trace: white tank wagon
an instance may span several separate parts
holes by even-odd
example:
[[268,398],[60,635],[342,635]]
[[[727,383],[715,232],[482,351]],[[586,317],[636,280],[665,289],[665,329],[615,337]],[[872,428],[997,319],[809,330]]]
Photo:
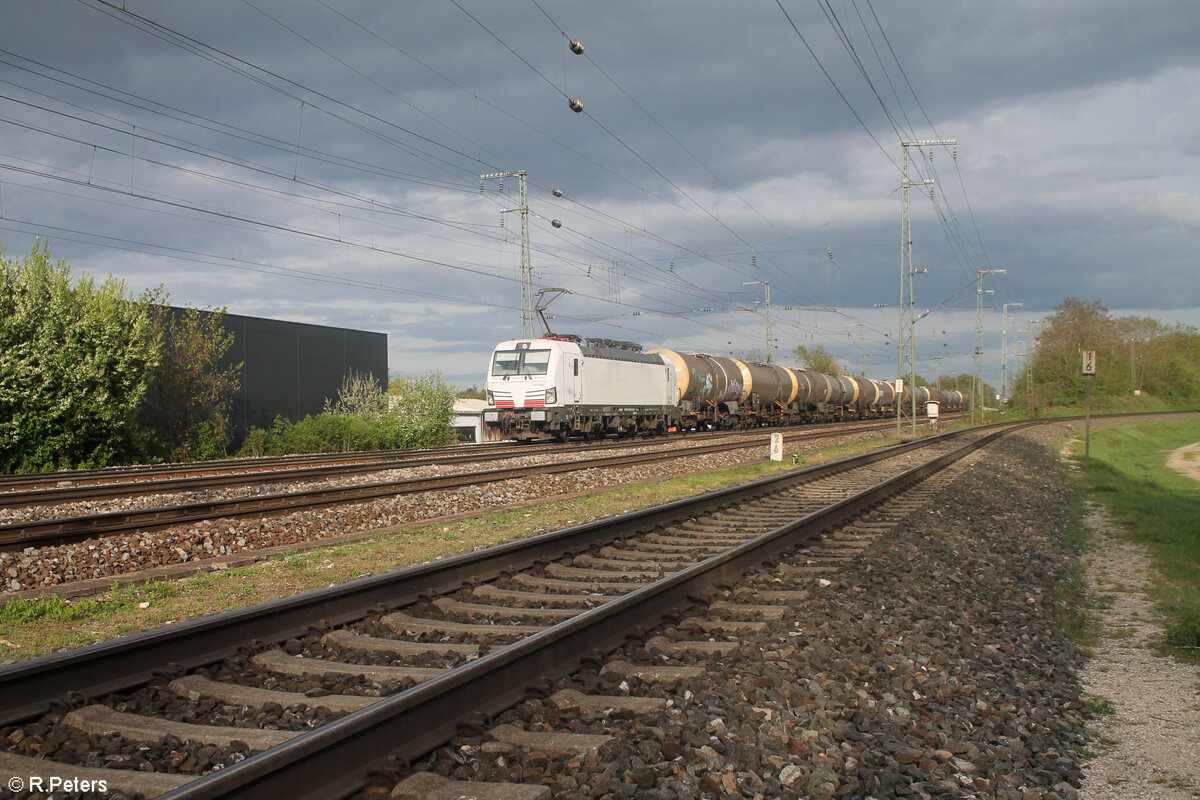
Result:
[[486,383],[488,407],[484,412],[485,424],[498,430],[502,436],[524,441],[566,439],[577,436],[592,438],[608,435],[663,434],[678,423],[677,390],[674,370],[659,356],[641,352],[637,345],[601,340],[588,341],[571,337],[549,338],[510,340],[498,344],[493,352]]

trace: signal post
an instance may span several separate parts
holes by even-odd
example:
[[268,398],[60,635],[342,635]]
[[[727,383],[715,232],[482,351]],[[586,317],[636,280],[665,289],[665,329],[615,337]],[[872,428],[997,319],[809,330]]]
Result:
[[1082,373],[1086,378],[1087,388],[1086,392],[1085,413],[1085,470],[1089,468],[1090,457],[1090,409],[1092,394],[1092,380],[1096,372],[1096,351],[1082,351]]

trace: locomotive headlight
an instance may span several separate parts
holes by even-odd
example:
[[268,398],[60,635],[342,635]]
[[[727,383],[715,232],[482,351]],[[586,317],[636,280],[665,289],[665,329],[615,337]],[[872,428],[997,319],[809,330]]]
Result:
[[548,405],[554,405],[557,401],[557,393],[555,387],[551,387],[546,390],[545,395],[545,403]]
[[486,401],[489,406],[494,406],[495,404],[493,392],[490,390],[486,390]]

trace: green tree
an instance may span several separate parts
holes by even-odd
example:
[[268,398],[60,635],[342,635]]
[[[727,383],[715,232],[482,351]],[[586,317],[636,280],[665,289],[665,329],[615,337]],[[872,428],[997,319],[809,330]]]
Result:
[[1097,351],[1098,370],[1093,389],[1108,393],[1114,372],[1116,345],[1118,339],[1112,319],[1099,301],[1086,302],[1070,296],[1058,306],[1040,336],[1033,364],[1034,383],[1046,392],[1045,400],[1052,405],[1077,405],[1083,402],[1086,391],[1086,380],[1081,373],[1081,353],[1086,350]]
[[802,345],[797,345],[794,351],[796,358],[803,363],[805,368],[819,372],[836,375],[842,374],[842,370],[837,363],[835,358],[821,345],[810,347]]
[[189,308],[178,314],[164,303],[151,306],[149,311],[153,329],[159,344],[160,362],[152,372],[140,417],[152,433],[161,455],[172,461],[221,457],[226,455],[228,440],[228,410],[240,386],[239,375],[242,363],[222,367],[221,362],[233,343],[233,334],[224,327],[225,310],[210,311]]
[[88,275],[73,281],[65,261],[52,262],[48,244],[35,244],[29,255],[17,261],[0,258],[0,469],[10,472],[105,466],[127,450],[129,426],[147,385],[148,375],[159,357],[154,336],[147,309],[158,293],[147,292],[135,300],[128,296],[125,283],[111,277],[98,288]]

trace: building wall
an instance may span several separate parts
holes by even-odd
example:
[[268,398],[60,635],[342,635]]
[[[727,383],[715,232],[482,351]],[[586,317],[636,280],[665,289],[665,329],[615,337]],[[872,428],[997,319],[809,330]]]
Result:
[[451,424],[457,431],[462,442],[471,443],[480,443],[503,440],[498,430],[485,428],[483,421],[483,412],[487,405],[486,400],[470,399],[459,399],[454,402],[454,417]]
[[[230,418],[233,447],[238,447],[251,427],[267,428],[280,415],[294,421],[323,410],[326,398],[334,399],[350,371],[372,374],[385,388],[388,377],[387,335],[383,333],[227,314],[223,324],[233,335],[233,344],[223,360],[223,367],[241,363],[240,388],[230,410]],[[185,310],[172,307],[172,313],[182,314]]]

